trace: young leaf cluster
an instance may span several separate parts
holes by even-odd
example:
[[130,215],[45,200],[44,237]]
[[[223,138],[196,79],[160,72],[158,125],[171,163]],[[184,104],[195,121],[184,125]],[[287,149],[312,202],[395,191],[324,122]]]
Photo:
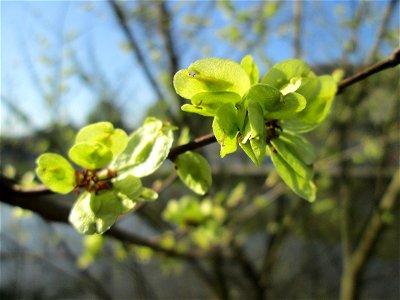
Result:
[[174,224],[181,230],[187,232],[189,238],[198,246],[205,249],[222,242],[224,232],[222,224],[226,219],[226,211],[218,202],[210,198],[204,198],[200,202],[198,198],[188,195],[187,195],[178,200],[170,200],[163,214],[164,219]]
[[236,151],[238,144],[257,167],[264,162],[265,156],[270,156],[273,163],[282,179],[296,194],[310,201],[314,201],[316,196],[316,188],[312,180],[313,175],[312,164],[315,159],[315,154],[312,146],[301,134],[312,130],[326,118],[337,90],[336,81],[330,76],[316,76],[305,62],[298,59],[292,59],[281,62],[275,65],[259,80],[259,69],[249,54],[239,64],[233,61],[217,58],[202,59],[193,63],[186,69],[178,71],[174,77],[174,86],[177,93],[191,102],[182,106],[183,111],[199,114],[208,117],[213,117],[213,132],[221,148],[220,152],[221,158]]
[[52,191],[63,194],[73,191],[76,195],[83,191],[75,203],[69,215],[69,220],[78,231],[84,234],[102,233],[109,229],[120,215],[130,212],[135,206],[138,201],[153,201],[159,196],[152,189],[144,188],[140,179],[156,171],[167,157],[173,141],[172,127],[155,118],[147,118],[142,126],[129,136],[122,129],[115,129],[110,122],[101,122],[89,125],[81,129],[76,136],[75,142],[68,152],[69,159],[82,169],[76,170],[67,159],[57,153],[45,153],[38,158],[36,172],[41,181],[49,187]]

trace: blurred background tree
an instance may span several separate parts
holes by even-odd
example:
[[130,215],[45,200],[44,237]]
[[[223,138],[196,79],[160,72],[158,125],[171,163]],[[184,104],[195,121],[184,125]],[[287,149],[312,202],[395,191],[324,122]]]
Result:
[[[176,71],[201,58],[216,56],[240,61],[245,54],[252,54],[264,74],[273,63],[295,57],[305,59],[318,74],[333,73],[348,76],[380,60],[399,46],[399,1],[304,2],[300,1],[144,1],[126,2],[110,0],[95,2],[2,2],[1,103],[1,260],[0,296],[5,299],[89,298],[110,299],[185,299],[189,298],[258,299],[334,298],[351,299],[399,299],[399,184],[399,67],[379,73],[348,88],[337,97],[328,121],[308,136],[317,147],[319,160],[316,164],[318,196],[314,204],[306,203],[284,187],[268,161],[258,170],[240,153],[220,160],[216,144],[201,149],[211,163],[213,172],[213,187],[203,199],[196,197],[179,182],[168,164],[145,181],[160,193],[159,201],[141,207],[137,212],[126,216],[105,236],[82,237],[70,226],[62,223],[73,199],[37,192],[23,194],[38,184],[33,172],[36,157],[47,150],[64,154],[79,126],[101,120],[113,122],[116,127],[132,130],[148,115],[169,120],[181,128],[177,135],[183,143],[210,132],[212,124],[194,114],[181,113],[180,106],[184,101],[175,94],[171,80]],[[9,190],[17,182],[19,190]]]

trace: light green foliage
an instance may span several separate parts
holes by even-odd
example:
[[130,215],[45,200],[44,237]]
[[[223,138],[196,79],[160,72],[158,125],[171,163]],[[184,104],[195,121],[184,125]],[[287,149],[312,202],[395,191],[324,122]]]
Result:
[[297,153],[293,151],[291,145],[286,143],[285,141],[280,139],[281,138],[277,138],[272,140],[271,139],[271,143],[275,149],[279,154],[294,171],[301,176],[307,179],[311,179],[313,176],[313,172],[312,168],[305,163],[297,154]]
[[75,143],[86,142],[92,141],[101,143],[110,149],[114,156],[118,155],[120,153],[124,150],[127,145],[128,141],[128,137],[124,130],[119,129],[115,129],[111,123],[107,122],[100,122],[93,124],[89,125],[81,129],[78,133],[76,137]]
[[328,114],[337,89],[336,80],[331,76],[316,76],[304,61],[297,59],[291,59],[275,64],[263,77],[258,84],[259,73],[258,68],[251,56],[247,55],[242,60],[240,65],[228,60],[213,58],[199,60],[190,65],[188,69],[179,71],[174,78],[174,86],[177,93],[183,97],[189,99],[192,103],[183,106],[182,110],[206,116],[214,117],[213,126],[214,135],[221,146],[221,157],[236,151],[238,141],[240,146],[256,166],[262,166],[268,148],[274,147],[272,154],[272,162],[287,185],[300,196],[311,201],[315,198],[316,187],[311,180],[313,176],[312,164],[315,159],[315,153],[312,146],[302,137],[296,134],[312,130],[322,122]]
[[287,148],[302,160],[305,164],[310,165],[316,160],[316,154],[313,145],[310,143],[303,137],[287,130],[285,130],[280,134],[279,139],[285,142]]
[[144,177],[156,171],[167,157],[173,141],[172,127],[164,124],[163,122],[155,118],[147,118],[142,126],[130,135],[127,147],[125,149],[113,162],[110,167],[124,173],[130,174],[137,177]]
[[[301,133],[310,131],[320,124],[327,116],[330,110],[335,95],[337,90],[337,84],[331,76],[325,75],[313,80],[304,89],[300,88],[297,92],[306,97],[307,99],[307,104],[303,111],[302,111],[293,119],[283,123],[283,126],[289,130]],[[307,93],[313,96],[307,98]]]
[[247,55],[242,59],[241,64],[242,68],[244,69],[249,77],[251,85],[258,83],[259,79],[259,71],[258,67],[254,61],[251,55]]
[[82,254],[78,257],[77,264],[78,268],[85,269],[93,263],[100,253],[103,248],[104,243],[104,239],[102,235],[93,235],[89,236],[85,236],[83,239],[83,250]]
[[204,195],[208,190],[212,182],[211,169],[207,161],[204,157],[199,154],[194,152],[188,151],[178,156],[174,162],[176,167],[178,176],[186,186],[196,193],[200,195]]
[[163,213],[163,218],[168,221],[174,224],[183,230],[187,230],[190,239],[198,246],[205,249],[223,242],[223,235],[224,233],[222,225],[226,218],[226,214],[225,209],[214,201],[208,198],[203,199],[202,201],[192,196],[184,196],[179,200],[170,200],[166,208]]
[[69,216],[69,220],[80,233],[85,234],[103,233],[109,229],[115,222],[118,216],[132,210],[135,205],[135,201],[131,199],[120,191],[116,190],[116,191],[110,190],[112,191],[105,191],[98,194],[91,192],[84,192],[82,195],[74,205]]
[[76,144],[70,149],[68,154],[70,159],[78,165],[87,169],[93,169],[91,170],[102,168],[106,166],[111,162],[113,155],[110,149],[105,145],[98,142],[81,142]]
[[37,165],[36,173],[42,182],[46,185],[53,191],[58,193],[65,194],[69,193],[74,188],[75,184],[75,171],[72,166],[65,158],[60,155],[52,153],[45,153],[40,156],[36,161]]
[[70,213],[69,220],[78,231],[84,234],[102,233],[109,229],[120,215],[130,212],[135,206],[137,201],[154,201],[158,196],[156,192],[142,186],[142,182],[139,178],[154,172],[166,158],[172,143],[172,127],[155,118],[148,118],[142,127],[132,134],[128,141],[127,134],[120,129],[115,129],[111,123],[103,122],[92,124],[81,129],[76,136],[75,143],[71,148],[68,153],[71,160],[85,169],[76,172],[67,160],[58,154],[46,153],[39,157],[37,161],[38,167],[36,171],[40,179],[54,191],[65,194],[74,189],[77,193],[81,189],[85,189],[74,205]]
[[233,92],[238,94],[242,97],[246,93],[250,86],[250,80],[246,73],[240,65],[233,61],[219,58],[206,58],[195,62],[188,67],[188,69],[178,71],[174,77],[174,86],[177,93],[184,98],[188,99],[192,99],[196,94],[204,92]]
[[303,177],[296,172],[286,161],[281,155],[280,153],[269,150],[271,159],[278,173],[283,180],[296,194],[305,199],[311,202],[315,201],[316,195],[316,187],[312,180]]
[[237,147],[237,143],[236,139],[239,132],[237,122],[237,110],[235,106],[230,103],[226,103],[219,108],[215,116],[212,126],[214,134],[217,140],[221,147],[220,155],[223,157],[228,154],[236,151]]
[[289,59],[276,64],[270,69],[262,79],[262,83],[270,85],[280,90],[280,91],[284,91],[283,94],[286,94],[286,92],[293,92],[297,90],[298,86],[304,79],[309,77],[312,72],[308,66],[304,61],[297,59]]

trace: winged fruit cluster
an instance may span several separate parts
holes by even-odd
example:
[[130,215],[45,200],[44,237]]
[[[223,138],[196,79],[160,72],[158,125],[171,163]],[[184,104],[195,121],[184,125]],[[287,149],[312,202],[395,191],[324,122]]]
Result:
[[129,136],[121,129],[114,129],[112,124],[108,122],[101,122],[89,125],[81,129],[76,136],[75,143],[69,150],[68,155],[71,161],[83,169],[77,170],[63,156],[53,153],[45,153],[38,158],[36,172],[43,183],[47,185],[51,190],[65,195],[73,190],[76,195],[83,191],[75,203],[69,215],[69,220],[79,232],[86,234],[102,233],[110,228],[121,214],[127,213],[133,209],[138,201],[149,201],[154,200],[159,196],[153,190],[143,187],[140,178],[151,174],[160,166],[167,156],[173,140],[172,127],[155,118],[148,118],[141,127]]
[[174,77],[174,86],[177,93],[184,98],[189,99],[192,103],[181,106],[183,111],[194,113],[214,118],[212,127],[216,138],[221,147],[220,153],[221,157],[236,151],[238,144],[258,167],[262,164],[266,156],[270,156],[277,171],[284,181],[296,194],[310,201],[315,201],[316,187],[312,180],[313,176],[312,164],[315,159],[315,153],[312,146],[301,134],[312,130],[325,119],[329,111],[337,89],[335,80],[330,76],[316,76],[310,69],[306,63],[298,59],[287,60],[274,65],[259,82],[259,71],[251,56],[247,55],[239,64],[233,61],[217,58],[209,58],[196,61],[187,68],[176,73]]

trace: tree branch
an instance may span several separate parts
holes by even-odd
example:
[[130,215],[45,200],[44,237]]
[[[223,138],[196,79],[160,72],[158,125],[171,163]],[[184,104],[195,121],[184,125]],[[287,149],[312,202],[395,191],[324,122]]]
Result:
[[381,61],[355,74],[341,81],[338,85],[338,89],[336,95],[340,94],[348,87],[360,81],[365,79],[370,76],[383,70],[397,66],[400,62],[400,47],[391,54]]
[[[54,199],[48,199],[44,196],[54,194],[48,188],[43,185],[32,187],[23,187],[8,179],[0,175],[0,185],[2,192],[0,201],[15,206],[30,210],[38,214],[46,220],[57,222],[68,223],[68,217],[71,207],[63,202],[59,202]],[[107,234],[122,241],[126,241],[135,244],[150,247],[155,251],[163,253],[170,256],[177,256],[187,258],[199,257],[208,255],[208,253],[182,253],[161,247],[158,243],[129,233],[113,227]],[[393,67],[400,63],[400,49],[396,49],[392,54],[382,61],[350,77],[345,79],[339,83],[337,94],[341,93],[349,86],[385,69]],[[197,149],[216,142],[216,138],[212,133],[198,138],[186,144],[172,148],[168,156],[171,161],[175,160],[177,156],[185,152]],[[120,21],[123,22],[125,30],[127,30],[127,26],[124,18],[118,6],[116,6],[115,11]],[[115,0],[109,0],[110,3],[116,5]]]
[[[0,175],[0,189],[2,192],[0,201],[13,206],[18,206],[24,209],[31,210],[46,220],[56,222],[69,224],[68,217],[72,206],[53,198],[44,197],[53,194],[50,190],[40,188],[40,189],[28,191],[28,189],[23,189],[11,180]],[[147,238],[142,237],[115,227],[113,227],[105,233],[107,235],[123,242],[151,248],[154,251],[159,252],[172,257],[178,257],[186,259],[192,259],[202,257],[211,256],[213,253],[196,251],[180,252],[173,249],[164,248],[157,242]]]
[[385,34],[385,32],[390,20],[391,15],[392,16],[395,7],[398,2],[398,0],[390,0],[385,9],[380,26],[377,32],[376,38],[373,45],[368,53],[366,60],[366,63],[371,63],[369,62],[373,61],[377,54],[380,46]]

